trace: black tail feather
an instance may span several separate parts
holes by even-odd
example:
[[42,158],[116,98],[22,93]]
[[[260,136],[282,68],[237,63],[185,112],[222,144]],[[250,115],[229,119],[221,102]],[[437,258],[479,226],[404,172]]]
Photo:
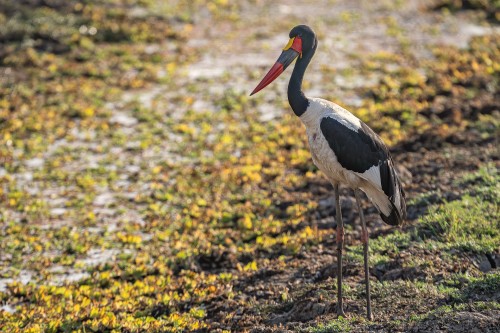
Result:
[[[391,225],[401,225],[406,218],[406,204],[405,193],[398,175],[393,165],[392,161],[389,157],[384,169],[385,173],[385,178],[386,182],[382,186],[385,193],[389,198],[391,205],[391,211],[389,217],[381,213],[380,215],[384,222]],[[396,202],[397,198],[399,198],[399,202]],[[382,180],[384,177],[382,174]]]
[[[406,217],[406,210],[405,210],[401,213],[405,214],[402,217],[399,211],[392,201],[391,202],[392,208],[389,216],[387,216],[382,213],[380,213],[380,215],[383,221],[388,224],[394,226],[398,226],[403,224],[404,220]],[[403,203],[403,207],[405,208],[405,206]]]

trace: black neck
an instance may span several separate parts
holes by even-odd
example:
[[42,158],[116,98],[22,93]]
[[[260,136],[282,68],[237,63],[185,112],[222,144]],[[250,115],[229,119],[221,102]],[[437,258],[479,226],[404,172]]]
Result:
[[305,112],[309,104],[308,100],[304,94],[302,90],[302,84],[303,78],[305,71],[311,60],[315,52],[318,43],[314,43],[315,45],[309,50],[300,57],[298,58],[294,67],[293,72],[290,79],[288,87],[288,97],[289,103],[293,110],[295,114],[299,117]]

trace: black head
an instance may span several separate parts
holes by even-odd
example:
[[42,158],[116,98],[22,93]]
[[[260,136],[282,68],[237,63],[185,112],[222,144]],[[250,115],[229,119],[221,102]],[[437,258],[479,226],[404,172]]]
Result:
[[305,25],[298,25],[291,30],[289,35],[290,39],[277,61],[260,82],[250,95],[253,95],[271,83],[298,57],[302,58],[304,56],[309,60],[310,60],[317,46],[317,42],[316,35],[312,29]]
[[290,31],[289,36],[290,38],[299,37],[302,39],[302,53],[306,53],[310,50],[316,48],[317,44],[317,40],[315,32],[308,26],[306,25],[300,25],[296,26]]

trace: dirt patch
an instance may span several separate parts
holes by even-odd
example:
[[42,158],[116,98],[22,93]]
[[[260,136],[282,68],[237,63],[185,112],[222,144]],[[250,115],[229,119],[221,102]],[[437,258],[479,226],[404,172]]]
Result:
[[409,332],[416,333],[424,332],[429,333],[437,332],[470,333],[493,333],[499,332],[500,322],[500,310],[491,310],[487,311],[478,312],[470,311],[464,311],[454,312],[436,315],[433,315],[414,326]]
[[287,312],[286,313],[274,316],[265,323],[269,324],[274,325],[286,323],[292,321],[306,322],[314,319],[321,315],[335,310],[335,304],[330,302],[326,302],[318,296],[313,297],[308,297],[297,302],[293,305],[292,309]]

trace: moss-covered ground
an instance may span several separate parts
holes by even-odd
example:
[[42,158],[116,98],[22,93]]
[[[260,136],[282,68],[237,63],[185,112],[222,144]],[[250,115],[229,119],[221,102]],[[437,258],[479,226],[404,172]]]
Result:
[[[30,0],[0,0],[0,330],[7,332],[427,332],[497,332],[500,325],[500,183],[498,147],[500,110],[499,81],[500,64],[499,1],[249,1],[200,0],[194,1],[117,0],[96,1]],[[338,102],[371,126],[390,147],[404,181],[408,202],[408,221],[401,229],[385,226],[367,200],[363,201],[371,238],[370,272],[375,320],[366,321],[359,218],[351,191],[343,189],[342,206],[346,226],[345,293],[347,318],[336,318],[335,233],[332,187],[311,162],[303,126],[288,107],[286,93],[287,73],[255,97],[247,96],[276,59],[293,25],[307,23],[317,31],[320,47],[305,77],[305,93]]]

